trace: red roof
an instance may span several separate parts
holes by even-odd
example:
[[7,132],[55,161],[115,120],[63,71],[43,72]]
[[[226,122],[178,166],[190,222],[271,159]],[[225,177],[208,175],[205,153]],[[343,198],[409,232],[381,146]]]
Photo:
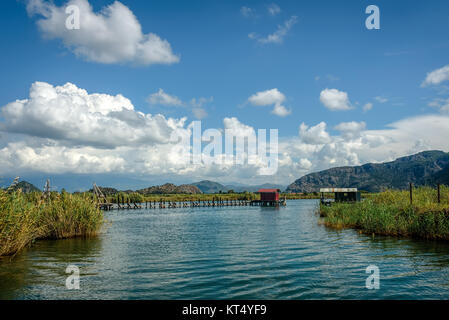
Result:
[[259,191],[257,192],[262,193],[276,193],[280,191],[279,189],[259,189]]

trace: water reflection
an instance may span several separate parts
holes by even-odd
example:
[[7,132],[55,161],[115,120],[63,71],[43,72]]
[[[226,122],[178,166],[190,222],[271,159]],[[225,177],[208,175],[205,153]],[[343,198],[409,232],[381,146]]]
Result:
[[25,249],[13,257],[3,257],[0,261],[0,299],[26,298],[28,287],[64,287],[66,278],[65,269],[70,263],[79,266],[83,270],[82,274],[88,274],[93,271],[90,265],[101,252],[101,237],[98,238],[86,239],[77,238],[60,240],[56,241],[50,240],[45,240],[37,241],[30,247]]
[[[36,242],[34,246],[22,252],[11,261],[3,259],[0,263],[0,298],[5,299],[298,299],[381,299],[448,298],[449,244],[441,242],[366,236],[352,230],[333,230],[318,224],[318,217],[315,213],[317,202],[313,200],[288,201],[287,207],[278,209],[257,207],[153,209],[107,212],[111,225],[99,238]],[[65,269],[68,264],[79,265],[81,272],[81,290],[71,291],[65,289]],[[379,266],[381,273],[381,289],[372,291],[365,288],[366,267],[371,264]]]

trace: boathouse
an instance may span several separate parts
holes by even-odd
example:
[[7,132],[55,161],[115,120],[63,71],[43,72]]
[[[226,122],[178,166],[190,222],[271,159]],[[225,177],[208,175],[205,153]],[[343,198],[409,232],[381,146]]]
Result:
[[261,189],[257,192],[260,194],[260,200],[263,201],[279,201],[279,194],[280,190],[278,189]]
[[320,189],[321,197],[321,201],[322,203],[326,203],[326,201],[324,195],[326,193],[334,193],[335,195],[335,202],[359,202],[361,198],[360,193],[357,189],[358,188],[322,188]]
[[280,200],[280,194],[279,196],[280,190],[278,189],[259,189],[258,193],[260,194],[260,200],[255,200],[251,201],[251,205],[257,205],[267,207],[277,207],[281,205],[285,207],[286,203],[285,198],[284,200]]

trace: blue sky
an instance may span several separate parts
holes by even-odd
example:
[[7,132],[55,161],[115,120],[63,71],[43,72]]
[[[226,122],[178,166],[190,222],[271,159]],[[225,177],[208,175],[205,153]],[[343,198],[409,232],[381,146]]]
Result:
[[[362,130],[371,134],[382,134],[389,138],[390,125],[411,117],[433,116],[445,126],[447,113],[444,108],[449,92],[444,79],[422,87],[428,74],[449,64],[449,3],[445,1],[287,1],[121,1],[134,15],[145,34],[153,33],[170,44],[172,55],[180,58],[178,62],[146,65],[130,60],[106,63],[74,53],[76,45],[68,46],[65,42],[67,35],[46,39],[46,34],[37,24],[44,17],[38,12],[33,15],[27,8],[28,1],[9,0],[0,2],[0,67],[3,75],[0,79],[0,107],[19,99],[28,99],[31,85],[37,81],[60,87],[68,82],[91,93],[100,93],[113,96],[120,94],[129,99],[136,110],[148,114],[160,114],[173,119],[187,117],[186,124],[195,119],[191,100],[204,98],[202,123],[204,128],[223,128],[223,119],[235,117],[240,123],[255,128],[278,128],[281,140],[290,143],[304,143],[299,128],[302,122],[311,128],[322,122],[326,123],[325,131],[331,138],[312,151],[307,146],[291,155],[292,162],[279,182],[288,183],[308,172],[336,165],[353,165],[371,161],[384,161],[409,152],[409,147],[393,152],[396,147],[369,155],[354,150],[358,158],[324,154],[326,147],[344,134],[334,127],[342,123],[363,123]],[[31,148],[38,148],[41,141],[33,140],[33,133],[3,128],[1,147],[10,155],[2,163],[2,176],[9,176],[11,168],[6,165],[14,158],[12,148],[7,148],[11,141],[26,141]],[[276,88],[284,97],[282,104],[291,114],[282,117],[272,113],[273,106],[254,106],[248,99],[257,93]],[[350,110],[333,111],[319,98],[324,89],[334,89],[347,94]],[[54,174],[75,175],[81,172],[73,168],[42,171],[41,167],[23,163],[16,171],[35,176]],[[367,30],[365,26],[365,8],[372,3],[380,8],[380,30]],[[160,90],[182,102],[180,107],[148,102],[148,97]],[[422,144],[422,149],[436,148],[448,151],[447,146],[423,133],[417,145]],[[193,173],[184,175],[172,170],[167,179],[182,182],[213,177]],[[285,27],[285,22],[296,21],[287,29],[279,42],[262,43],[265,37]],[[93,13],[97,14],[114,1],[91,1]],[[241,173],[229,174],[231,181],[248,182],[251,177],[241,178]],[[34,133],[41,138],[53,140],[59,145],[69,148],[55,137]],[[295,167],[303,158],[314,164]],[[55,7],[63,7],[67,1],[54,1]],[[355,144],[354,139],[344,144],[343,149]],[[257,177],[254,181],[270,181],[268,177]],[[12,120],[3,114],[2,123]],[[366,104],[372,104],[370,111],[363,108]],[[269,8],[278,8],[271,14]],[[153,181],[163,181],[160,176]],[[401,143],[395,135],[396,143]]]

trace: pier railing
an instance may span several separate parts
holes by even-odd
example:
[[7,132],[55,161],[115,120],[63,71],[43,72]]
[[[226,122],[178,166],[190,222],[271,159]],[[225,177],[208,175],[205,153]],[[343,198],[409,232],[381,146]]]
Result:
[[147,209],[158,209],[181,208],[210,207],[252,206],[274,207],[279,206],[286,206],[286,200],[267,201],[257,200],[239,200],[217,199],[213,200],[195,200],[175,201],[159,200],[147,201],[140,203],[125,202],[121,203],[99,203],[100,209],[108,211],[110,210],[114,210]]

